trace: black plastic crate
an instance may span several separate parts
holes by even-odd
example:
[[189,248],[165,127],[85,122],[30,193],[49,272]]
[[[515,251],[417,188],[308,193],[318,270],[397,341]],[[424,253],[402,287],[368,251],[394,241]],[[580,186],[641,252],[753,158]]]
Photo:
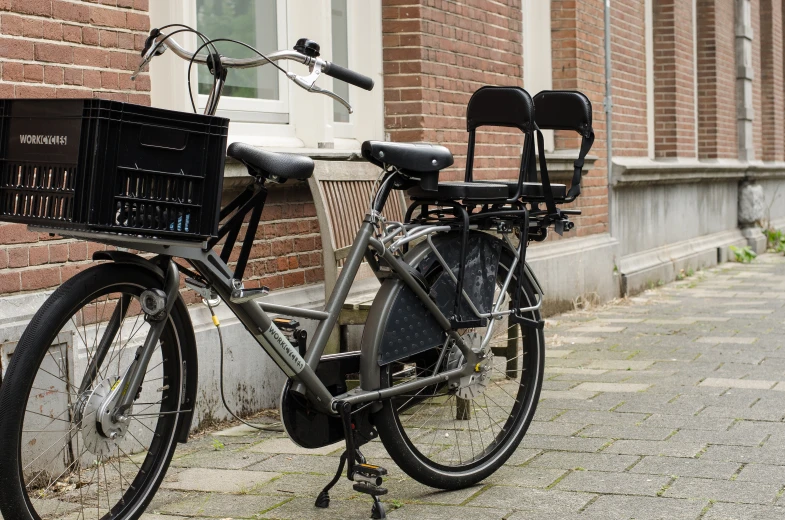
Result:
[[67,229],[105,231],[158,236],[178,240],[203,240],[217,233],[229,119],[166,110],[107,100],[87,99],[83,100],[0,100],[0,220]]

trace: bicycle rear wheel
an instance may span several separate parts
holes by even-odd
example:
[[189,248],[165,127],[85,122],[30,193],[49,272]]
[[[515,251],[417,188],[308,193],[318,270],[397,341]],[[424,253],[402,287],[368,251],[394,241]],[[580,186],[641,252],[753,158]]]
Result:
[[0,510],[6,519],[39,520],[135,519],[140,517],[159,486],[175,449],[183,390],[182,341],[187,338],[189,321],[181,306],[175,305],[149,364],[141,388],[131,390],[137,395],[124,423],[110,425],[117,429],[111,434],[99,411],[103,400],[119,380],[147,335],[148,326],[138,300],[144,289],[161,288],[161,281],[144,269],[127,265],[105,264],[88,269],[61,286],[38,311],[24,333],[14,353],[0,392]]
[[[462,381],[458,387],[443,385],[430,386],[413,393],[388,400],[374,418],[381,440],[393,460],[411,477],[423,484],[440,489],[457,489],[475,484],[496,471],[512,455],[522,439],[533,417],[541,388],[544,365],[544,338],[541,330],[509,324],[506,319],[490,321],[487,327],[460,330],[463,340],[477,349],[487,333],[491,335],[487,349],[490,359],[482,364],[487,378]],[[459,367],[465,362],[459,350],[448,342],[443,346],[382,367],[380,387],[388,387],[431,375],[437,370],[442,371]],[[512,263],[512,252],[504,247],[500,260],[494,302],[500,296],[504,280]],[[528,280],[523,280],[521,301],[527,308],[536,304],[534,289]],[[510,301],[517,282],[514,276],[505,301]],[[525,314],[528,319],[540,320],[539,311],[532,311]],[[511,328],[523,332],[507,337]]]

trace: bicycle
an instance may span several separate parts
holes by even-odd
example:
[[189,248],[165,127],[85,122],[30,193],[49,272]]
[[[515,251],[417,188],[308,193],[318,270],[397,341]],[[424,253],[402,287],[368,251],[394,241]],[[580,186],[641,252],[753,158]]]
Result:
[[[544,92],[533,99],[521,87],[484,87],[474,94],[468,110],[470,141],[465,181],[439,184],[439,171],[454,163],[446,147],[367,141],[362,146],[363,155],[382,169],[375,194],[332,294],[322,310],[291,308],[256,301],[269,292],[265,287],[244,287],[243,279],[269,183],[308,178],[314,162],[306,157],[272,153],[234,142],[226,152],[243,163],[255,181],[214,216],[223,223],[202,242],[182,241],[175,233],[211,224],[204,214],[171,210],[160,197],[147,203],[111,207],[113,223],[121,228],[138,223],[139,233],[85,230],[37,222],[34,229],[155,254],[152,259],[118,250],[97,252],[92,259],[103,262],[75,275],[54,292],[35,315],[18,344],[0,390],[0,511],[9,519],[87,518],[139,519],[162,482],[177,444],[187,441],[196,399],[198,360],[192,322],[179,291],[180,277],[207,302],[223,301],[288,378],[281,395],[281,418],[288,436],[301,447],[316,448],[344,440],[346,446],[337,473],[317,498],[316,507],[329,506],[329,492],[346,467],[355,490],[373,497],[372,517],[386,517],[382,504],[384,468],[367,463],[359,448],[378,437],[395,462],[410,476],[429,487],[455,489],[473,485],[496,471],[516,450],[533,418],[540,391],[544,366],[543,291],[524,258],[529,241],[544,239],[551,224],[560,232],[571,229],[570,212],[555,207],[579,196],[581,168],[592,143],[591,105],[582,93]],[[228,71],[290,60],[308,65],[310,76],[286,75],[300,87],[350,105],[338,96],[314,85],[322,72],[370,91],[372,79],[321,59],[317,43],[300,39],[294,49],[274,52],[254,58],[236,59],[221,56],[207,38],[195,53],[182,48],[171,36],[191,28],[181,27],[167,34],[154,28],[147,41],[139,68],[168,49],[191,63],[207,64],[215,78],[205,113],[214,116]],[[508,183],[473,181],[472,172],[475,130],[484,124],[516,127],[526,134],[519,179]],[[361,351],[322,355],[353,279],[365,258],[382,283],[367,320]],[[578,130],[584,137],[571,188],[549,182],[539,127]],[[37,216],[62,222],[64,202],[41,195],[25,195],[22,210],[18,197],[6,205],[26,219]],[[413,200],[404,222],[386,222],[381,213],[392,189],[407,189]],[[289,320],[272,319],[268,312],[320,321],[308,345]],[[34,174],[25,169],[36,194],[52,187],[52,170]],[[246,216],[249,222],[234,271],[227,266]],[[17,178],[12,170],[2,185],[22,191],[22,167]],[[135,189],[170,193],[170,182],[140,186]],[[73,182],[55,172],[55,187]],[[540,149],[540,180],[535,163],[535,145]],[[350,389],[349,381],[359,375],[360,386]],[[535,121],[535,104],[544,114]]]

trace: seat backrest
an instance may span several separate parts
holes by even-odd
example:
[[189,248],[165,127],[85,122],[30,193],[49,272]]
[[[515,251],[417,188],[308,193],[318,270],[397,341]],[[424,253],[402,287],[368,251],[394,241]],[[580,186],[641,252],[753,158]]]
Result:
[[477,90],[470,99],[467,109],[467,130],[471,132],[481,126],[498,126],[519,128],[523,132],[529,131],[535,115],[534,110],[534,103],[529,93],[520,87],[484,86]]
[[587,96],[580,92],[574,91],[542,91],[532,98],[536,107],[535,120],[539,129],[560,130],[574,130],[586,138],[592,130],[592,105]]
[[[338,275],[339,269],[345,259],[363,220],[370,207],[370,203],[380,172],[376,166],[366,162],[320,161],[308,182],[313,196],[322,239],[325,279],[325,298],[331,293]],[[403,222],[406,209],[403,191],[393,189],[382,213],[386,219]]]
[[520,87],[484,86],[477,90],[471,97],[467,107],[467,130],[469,134],[465,175],[465,182],[473,182],[473,172],[476,134],[476,129],[482,126],[496,126],[517,128],[525,134],[524,149],[521,159],[519,174],[519,186],[522,182],[528,166],[529,156],[529,149],[532,145],[535,114],[535,104],[527,91]]

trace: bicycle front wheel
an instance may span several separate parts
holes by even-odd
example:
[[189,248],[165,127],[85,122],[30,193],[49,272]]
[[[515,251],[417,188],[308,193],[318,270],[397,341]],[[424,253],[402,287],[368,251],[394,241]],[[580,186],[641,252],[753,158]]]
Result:
[[161,281],[152,273],[134,266],[106,264],[87,269],[61,286],[38,311],[24,333],[14,353],[0,392],[0,510],[6,519],[35,520],[139,519],[164,477],[175,448],[183,391],[182,346],[190,321],[179,305],[174,306],[139,388],[129,390],[137,394],[132,407],[109,431],[101,406],[132,361],[149,328],[138,300],[146,289],[161,287]]
[[[486,358],[475,377],[462,379],[460,384],[432,386],[387,400],[374,418],[381,440],[393,460],[411,477],[423,484],[440,489],[457,489],[473,485],[491,475],[512,455],[524,436],[534,414],[541,387],[544,364],[544,340],[542,330],[514,325],[505,319],[489,321],[487,327],[460,330],[462,339],[475,350],[485,344]],[[389,387],[462,366],[465,362],[463,356],[455,345],[447,342],[443,346],[382,367],[380,387]],[[499,298],[508,305],[512,298],[512,290],[518,286],[515,273],[506,295],[501,291],[512,262],[512,252],[505,248],[500,258],[494,302]],[[536,303],[534,290],[528,280],[522,280],[521,303],[529,308]],[[531,311],[524,314],[528,319],[540,320],[539,311]]]

